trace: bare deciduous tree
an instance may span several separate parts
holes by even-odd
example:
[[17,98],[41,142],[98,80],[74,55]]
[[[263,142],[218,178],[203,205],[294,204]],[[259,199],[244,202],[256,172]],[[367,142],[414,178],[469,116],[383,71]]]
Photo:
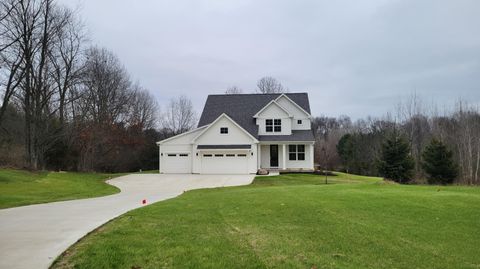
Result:
[[[27,166],[33,169],[44,168],[45,162],[45,154],[55,142],[58,137],[57,128],[52,124],[56,109],[53,100],[54,90],[51,73],[52,67],[52,52],[55,45],[61,39],[60,34],[70,20],[70,13],[64,12],[50,0],[10,0],[5,2],[12,7],[2,21],[2,28],[8,31],[2,31],[2,40],[6,40],[7,46],[3,46],[2,56],[10,63],[10,77],[14,72],[15,84],[11,84],[4,97],[4,103],[8,103],[8,99],[14,96],[21,105],[23,109],[25,120],[25,138],[26,160]],[[21,63],[18,67],[16,63]]]
[[81,105],[84,117],[90,119],[99,124],[112,124],[124,120],[128,114],[128,105],[133,95],[130,90],[131,82],[128,74],[119,60],[113,53],[103,48],[92,47],[87,51],[86,62],[84,69],[82,95]]
[[84,63],[83,46],[86,40],[86,35],[83,26],[72,11],[65,8],[60,8],[57,13],[61,14],[60,18],[67,18],[64,23],[63,27],[58,30],[57,39],[54,43],[52,51],[50,55],[52,64],[51,73],[54,83],[58,105],[58,112],[60,123],[63,125],[67,111],[67,103],[74,101],[68,98],[74,96],[68,92],[74,90],[81,82]]
[[8,0],[0,3],[0,93],[2,96],[2,100],[0,108],[0,125],[1,127],[2,120],[9,103],[20,83],[25,73],[25,68],[23,67],[24,53],[19,41],[22,36],[22,31],[18,28],[21,24],[19,18],[20,14],[19,11],[21,2],[17,0]]
[[242,94],[243,92],[244,91],[240,88],[236,86],[232,86],[228,88],[227,88],[225,92],[225,94]]
[[171,99],[169,104],[165,110],[162,120],[162,127],[167,130],[174,135],[190,130],[195,127],[196,121],[196,117],[191,100],[185,96],[181,96],[175,99]]
[[129,125],[138,127],[142,129],[148,129],[156,127],[157,114],[159,113],[158,105],[155,99],[152,95],[148,90],[142,88],[139,84],[136,84],[132,87],[135,93],[131,101],[130,112]]
[[[93,48],[85,50],[86,41],[85,32],[75,12],[62,6],[55,4],[55,0],[5,0],[0,2],[0,99],[0,128],[5,131],[0,132],[0,154],[7,152],[14,147],[4,147],[15,140],[15,148],[24,148],[24,154],[15,154],[25,158],[25,162],[20,166],[32,169],[45,169],[47,164],[56,169],[66,168],[84,170],[122,170],[140,163],[118,156],[138,156],[144,152],[151,152],[147,147],[155,147],[154,143],[147,145],[158,133],[154,130],[157,111],[157,105],[154,98],[138,84],[133,85],[126,70],[114,54],[104,49]],[[0,162],[5,162],[10,158],[1,158]],[[121,151],[127,151],[132,154],[120,154]]]
[[272,77],[268,76],[261,78],[257,83],[257,92],[266,94],[267,93],[282,93],[287,91],[287,89],[276,79]]

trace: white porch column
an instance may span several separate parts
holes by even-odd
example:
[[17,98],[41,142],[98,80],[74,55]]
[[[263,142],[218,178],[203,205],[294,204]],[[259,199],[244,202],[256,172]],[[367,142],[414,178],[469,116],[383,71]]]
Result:
[[261,147],[260,142],[257,146],[257,170],[260,169],[261,169]]
[[286,168],[286,144],[282,144],[282,157],[283,155],[282,164],[282,170],[285,170]]

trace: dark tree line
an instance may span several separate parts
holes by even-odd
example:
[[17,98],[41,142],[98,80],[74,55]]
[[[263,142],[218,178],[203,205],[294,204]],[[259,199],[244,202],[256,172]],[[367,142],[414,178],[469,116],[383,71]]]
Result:
[[8,165],[33,169],[56,169],[90,171],[130,171],[140,169],[153,169],[158,167],[156,141],[171,135],[173,131],[168,129],[156,130],[158,119],[158,108],[154,97],[138,83],[134,83],[118,58],[110,51],[89,44],[80,20],[74,12],[57,4],[52,0],[4,0],[0,4],[0,165]]
[[[385,164],[381,162],[386,159],[384,149],[389,138],[396,134],[408,146],[408,157],[412,160],[411,174],[407,173],[402,177],[409,182],[426,183],[441,183],[480,184],[480,112],[477,107],[469,106],[460,101],[451,112],[445,112],[441,114],[434,108],[430,113],[421,104],[417,97],[412,97],[407,103],[398,106],[396,116],[387,115],[386,117],[376,119],[372,118],[362,119],[353,122],[347,117],[332,118],[324,117],[317,117],[314,121],[314,128],[316,136],[316,162],[324,168],[330,170],[341,170],[356,174],[380,176],[390,176],[385,173]],[[397,154],[406,148],[398,144]],[[445,178],[438,175],[438,170],[443,175],[450,175]]]

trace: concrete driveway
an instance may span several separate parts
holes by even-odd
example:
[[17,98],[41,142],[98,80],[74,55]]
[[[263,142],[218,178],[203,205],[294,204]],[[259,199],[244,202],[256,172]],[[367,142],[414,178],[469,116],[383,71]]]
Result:
[[49,203],[0,210],[0,268],[48,268],[55,258],[78,240],[97,227],[118,216],[130,210],[143,206],[141,202],[145,198],[148,204],[175,197],[188,190],[203,188],[246,185],[250,184],[255,176],[251,175],[170,175],[148,174],[138,174],[120,177],[110,180],[109,183],[121,189],[119,194],[96,198]]

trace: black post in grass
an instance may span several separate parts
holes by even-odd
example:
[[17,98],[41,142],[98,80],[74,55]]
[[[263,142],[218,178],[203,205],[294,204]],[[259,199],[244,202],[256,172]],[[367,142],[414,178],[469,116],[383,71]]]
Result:
[[325,176],[325,184],[328,184],[328,174],[326,169],[327,167],[327,157],[326,150],[324,146],[322,146],[321,151],[323,152],[324,158],[324,171],[323,169]]

